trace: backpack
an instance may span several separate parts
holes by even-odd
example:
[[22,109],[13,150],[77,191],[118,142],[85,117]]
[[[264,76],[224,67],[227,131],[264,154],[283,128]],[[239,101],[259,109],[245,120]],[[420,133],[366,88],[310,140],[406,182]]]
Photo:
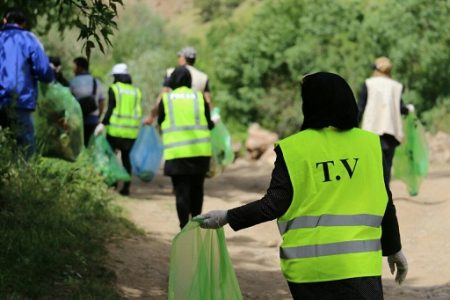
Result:
[[87,115],[91,113],[97,109],[96,95],[97,87],[96,79],[93,76],[93,91],[91,95],[84,97],[79,98],[78,101],[80,105],[83,115],[83,116]]

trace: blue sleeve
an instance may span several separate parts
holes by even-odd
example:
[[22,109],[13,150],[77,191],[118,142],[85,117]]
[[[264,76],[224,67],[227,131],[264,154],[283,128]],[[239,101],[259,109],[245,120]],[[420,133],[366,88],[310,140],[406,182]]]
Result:
[[31,62],[33,73],[37,78],[39,80],[48,83],[54,80],[53,71],[51,68],[49,60],[45,53],[42,45],[34,35],[30,35],[30,54]]

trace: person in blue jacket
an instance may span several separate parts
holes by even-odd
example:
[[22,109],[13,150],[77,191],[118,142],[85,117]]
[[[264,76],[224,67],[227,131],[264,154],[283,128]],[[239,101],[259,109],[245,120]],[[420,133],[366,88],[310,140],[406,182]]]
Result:
[[34,129],[32,119],[32,113],[35,109],[38,95],[37,81],[49,83],[53,80],[53,72],[47,56],[41,43],[33,33],[25,29],[26,22],[26,18],[24,14],[20,9],[13,8],[6,10],[3,19],[3,25],[0,31],[0,127],[4,128],[9,127],[14,132],[18,145],[24,148],[26,156],[29,157],[34,153],[35,145]]

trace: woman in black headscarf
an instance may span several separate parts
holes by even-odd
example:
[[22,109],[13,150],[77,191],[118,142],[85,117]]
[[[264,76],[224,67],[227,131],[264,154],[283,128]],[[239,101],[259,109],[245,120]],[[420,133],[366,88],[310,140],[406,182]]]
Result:
[[[201,93],[194,92],[191,88],[191,76],[189,71],[184,65],[175,69],[168,80],[172,92],[163,94],[163,98],[159,106],[158,123],[161,127],[163,136],[165,164],[164,174],[171,177],[176,199],[176,207],[181,229],[185,226],[190,218],[201,213],[203,201],[203,187],[211,156],[211,143],[209,139],[209,131],[215,126],[211,120],[209,108]],[[175,140],[167,136],[171,134],[175,134]]]
[[[391,268],[398,268],[396,280],[400,283],[405,279],[407,268],[406,260],[402,253],[397,219],[389,188],[385,181],[380,143],[378,137],[357,128],[358,111],[352,91],[344,79],[336,74],[322,72],[304,76],[301,87],[303,103],[304,122],[299,133],[283,140],[274,148],[277,155],[270,185],[265,196],[260,200],[226,211],[214,211],[198,216],[203,228],[218,228],[228,223],[235,231],[277,218],[283,242],[280,248],[281,266],[294,299],[383,299],[381,279],[381,251],[388,259]],[[370,239],[370,231],[375,231],[378,237],[382,234],[381,239]]]

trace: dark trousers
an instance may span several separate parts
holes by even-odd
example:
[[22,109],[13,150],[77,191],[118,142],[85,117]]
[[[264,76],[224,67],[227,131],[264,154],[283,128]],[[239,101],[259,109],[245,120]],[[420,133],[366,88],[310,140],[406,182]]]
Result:
[[395,154],[395,149],[399,144],[399,143],[393,136],[386,134],[385,134],[381,136],[381,142],[382,150],[387,169],[386,172],[387,170],[386,178],[387,176],[387,181],[389,184],[391,177],[391,172],[394,154]]
[[176,207],[179,220],[181,229],[188,223],[190,217],[193,217],[201,213],[202,209],[203,200],[204,192],[204,185],[205,175],[201,174],[202,175],[177,175],[171,176],[172,182],[176,197]]
[[36,150],[36,144],[34,132],[34,127],[32,119],[32,111],[23,109],[15,109],[8,107],[0,110],[0,126],[3,128],[10,128],[14,134],[16,139],[17,144],[21,149],[28,160],[35,152]]
[[[120,151],[121,153],[121,157],[122,163],[124,167],[130,176],[131,176],[132,169],[130,159],[130,153],[134,143],[135,139],[121,138],[115,137],[108,135],[107,134],[107,139],[109,143],[114,151]],[[125,182],[122,191],[127,191],[128,193],[130,186],[131,182]]]
[[365,277],[314,283],[296,283],[288,282],[290,291],[294,300],[354,300],[383,300],[383,293],[381,277],[377,276],[372,277]]
[[84,127],[84,141],[85,147],[87,147],[89,142],[90,137],[91,137],[94,132],[97,125],[98,124],[86,124],[85,122]]

